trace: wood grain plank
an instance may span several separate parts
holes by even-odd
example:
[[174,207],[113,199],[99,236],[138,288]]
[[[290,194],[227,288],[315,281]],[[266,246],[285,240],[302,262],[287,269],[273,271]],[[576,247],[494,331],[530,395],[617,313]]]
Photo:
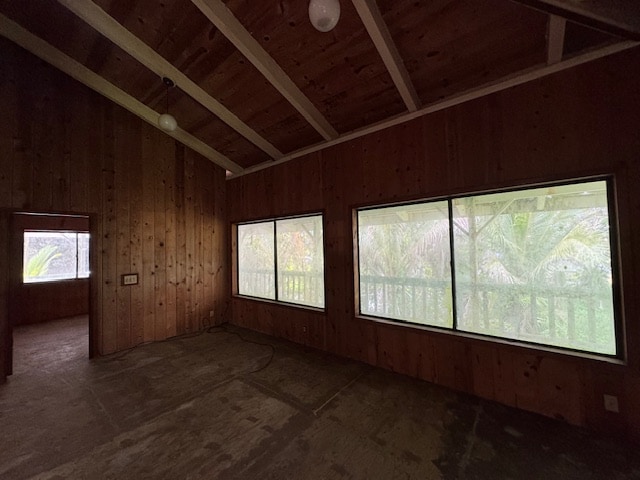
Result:
[[[103,244],[102,217],[98,214],[91,214],[90,219],[90,266],[91,272],[89,294],[89,354],[90,358],[104,354],[102,347],[103,315],[102,303],[103,299],[102,266],[102,252]],[[94,211],[92,203],[93,199],[89,197],[89,209]],[[99,173],[96,177],[99,183],[100,176]],[[95,190],[99,193],[99,188]],[[99,204],[100,199],[96,200]]]
[[156,310],[155,299],[155,192],[155,173],[158,151],[155,137],[149,129],[144,129],[142,141],[142,207],[143,211],[142,222],[142,270],[141,281],[143,292],[143,342],[149,342],[155,340],[155,314]]
[[34,140],[32,144],[33,152],[33,160],[31,173],[33,185],[31,204],[32,210],[45,212],[52,210],[52,168],[53,164],[51,153],[53,149],[54,141],[53,126],[58,122],[51,104],[54,93],[51,85],[47,85],[44,89],[37,92],[38,98],[36,102],[36,109],[34,113],[41,121],[32,124]]
[[231,236],[227,213],[226,194],[226,188],[227,184],[224,172],[216,170],[213,192],[213,198],[214,206],[213,211],[212,264],[213,272],[212,299],[214,310],[214,323],[218,325],[230,321],[231,273],[233,267],[231,258],[232,252],[230,241]]
[[17,139],[18,123],[18,89],[16,85],[16,53],[14,49],[6,48],[4,44],[5,40],[0,40],[0,47],[5,54],[0,65],[0,105],[8,117],[16,120],[10,122],[0,134],[0,198],[0,383],[6,383],[6,376],[11,372],[12,354],[12,342],[9,318],[9,280],[8,276],[9,268],[9,239],[10,209],[12,205],[14,154],[14,143]]
[[187,269],[186,260],[186,236],[185,213],[185,148],[181,145],[176,145],[175,162],[176,196],[176,333],[180,335],[185,333],[186,309],[186,299],[187,295],[186,288]]
[[166,318],[167,314],[167,265],[166,232],[166,203],[165,190],[167,186],[166,181],[166,172],[171,153],[171,144],[164,140],[158,147],[153,170],[154,200],[154,232],[153,236],[154,254],[154,319],[154,341],[163,340],[167,338]]
[[95,116],[94,120],[96,127],[88,137],[87,148],[87,154],[90,160],[86,164],[85,175],[87,187],[87,210],[90,214],[90,266],[91,270],[90,285],[90,338],[89,353],[91,357],[104,354],[102,340],[102,335],[104,319],[103,302],[103,252],[104,244],[102,206],[103,208],[102,183],[102,139],[105,134],[105,105],[92,95],[87,95],[87,103]]
[[0,210],[0,309],[0,384],[6,382],[6,378],[11,369],[10,363],[11,359],[10,353],[12,349],[11,333],[8,314],[9,310],[8,293],[9,289],[8,272],[8,247],[9,215],[9,210]]
[[[70,191],[72,187],[70,180],[70,158],[71,154],[64,140],[70,123],[70,118],[67,114],[66,104],[66,100],[61,94],[55,94],[51,100],[51,108],[54,113],[54,124],[50,126],[50,134],[54,137],[51,143],[51,148],[48,153],[48,157],[51,167],[52,184],[51,187],[51,198],[49,210],[56,211],[66,212],[70,211]],[[54,84],[56,92],[64,91],[66,80],[60,77]]]
[[131,347],[131,287],[122,285],[121,277],[131,272],[131,260],[130,201],[130,183],[129,166],[130,160],[128,156],[131,150],[132,138],[125,133],[131,126],[128,116],[120,110],[116,110],[114,121],[115,163],[115,225],[116,229],[115,250],[117,256],[116,265],[115,287],[116,291],[116,350],[122,350]]
[[539,373],[539,403],[536,408],[545,415],[574,424],[585,424],[584,414],[581,403],[580,369],[576,364],[552,358],[545,358],[540,362]]
[[114,107],[109,105],[104,114],[104,131],[102,141],[102,212],[103,239],[102,258],[102,330],[101,334],[102,342],[102,354],[114,353],[117,349],[117,256],[116,243],[117,235],[115,185],[115,143],[114,136],[115,128]]
[[[88,198],[90,197],[88,172],[90,165],[96,162],[99,156],[100,134],[101,136],[100,120],[96,118],[101,112],[90,95],[81,96],[84,101],[74,102],[62,102],[60,107],[64,114],[65,122],[64,127],[64,154],[66,158],[68,173],[68,200],[65,208],[60,211],[83,212],[90,213]],[[68,87],[60,89],[73,95],[73,90]],[[96,128],[86,129],[86,125],[94,124]],[[85,135],[78,135],[81,131]]]
[[187,152],[185,156],[185,198],[184,202],[185,216],[185,234],[186,280],[185,284],[186,290],[185,311],[185,332],[193,332],[197,326],[195,306],[196,302],[195,293],[195,278],[196,274],[195,267],[196,250],[195,245],[195,202],[196,188],[194,158],[193,153]]
[[130,261],[129,272],[138,274],[138,284],[127,287],[131,291],[130,310],[131,346],[144,343],[144,288],[143,284],[144,262],[144,221],[145,217],[144,208],[144,185],[142,136],[149,127],[138,122],[130,122],[129,131],[133,138],[129,145],[129,151],[127,155],[130,160],[126,171],[129,178],[129,203]]
[[495,399],[494,384],[494,348],[489,345],[483,344],[474,344],[468,349],[469,362],[472,379],[472,392],[486,399]]
[[176,189],[175,164],[176,160],[175,155],[175,145],[171,145],[171,155],[167,155],[167,162],[164,175],[165,179],[165,208],[164,212],[165,216],[165,252],[166,274],[165,280],[166,286],[166,324],[165,328],[167,337],[172,337],[177,335],[177,303],[176,301],[177,291],[176,285],[177,281],[177,266],[176,243],[177,239],[176,230]]
[[207,180],[204,186],[203,199],[203,218],[202,231],[203,245],[202,249],[203,263],[203,326],[206,327],[210,326],[214,320],[215,310],[213,302],[214,297],[213,286],[213,277],[214,273],[213,258],[213,242],[214,238],[213,223],[213,214],[215,206],[212,190],[215,186],[215,178],[214,169],[208,167],[206,177]]
[[[5,168],[0,169],[0,208],[7,208],[11,206],[14,154],[14,143],[17,138],[18,121],[8,122],[0,136],[0,155],[3,161],[1,165]],[[18,90],[16,86],[16,58],[12,49],[3,48],[6,53],[0,65],[0,103],[5,109],[6,114],[11,118],[18,119]],[[6,40],[0,38],[0,48],[3,47]]]
[[207,180],[204,166],[197,157],[194,162],[195,166],[195,181],[194,224],[194,257],[193,261],[194,271],[194,319],[194,328],[197,332],[204,327],[205,316],[204,307],[204,268],[203,245],[203,227],[205,210],[204,201],[204,190]]

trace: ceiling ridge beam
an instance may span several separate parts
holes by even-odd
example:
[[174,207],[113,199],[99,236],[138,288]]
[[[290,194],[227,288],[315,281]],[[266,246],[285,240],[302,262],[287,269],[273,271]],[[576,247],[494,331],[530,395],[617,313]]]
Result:
[[217,28],[262,74],[320,134],[326,140],[337,138],[339,134],[323,115],[284,71],[231,12],[221,0],[192,0],[192,2]]
[[58,0],[58,2],[92,27],[110,41],[119,47],[160,77],[170,77],[181,90],[203,106],[246,139],[273,158],[279,158],[283,156],[282,152],[261,136],[229,110],[158,53],[128,30],[92,1]]
[[228,175],[228,180],[273,167],[321,150],[389,128],[412,120],[433,113],[542,78],[631,48],[640,46],[640,42],[630,41],[621,42],[587,51],[568,58],[560,62],[550,65],[545,64],[523,70],[507,77],[435,102],[420,109],[415,112],[408,112],[341,135],[339,138],[302,148],[288,154],[276,161],[266,162],[246,168],[238,174]]
[[158,121],[160,114],[131,96],[77,61],[30,32],[0,13],[0,34],[11,41],[108,99],[197,152],[219,166],[236,174],[244,169],[224,155],[185,131],[179,128],[172,132],[167,132],[159,128]]
[[547,34],[547,64],[550,65],[560,62],[563,57],[565,37],[566,19],[556,15],[551,14],[548,19]]
[[586,1],[580,0],[511,0],[512,2],[524,5],[546,13],[563,17],[570,21],[626,39],[640,41],[640,2],[636,0],[590,0]]
[[417,111],[420,107],[421,102],[394,41],[378,7],[375,0],[351,0],[358,13],[389,73],[407,108],[411,112]]

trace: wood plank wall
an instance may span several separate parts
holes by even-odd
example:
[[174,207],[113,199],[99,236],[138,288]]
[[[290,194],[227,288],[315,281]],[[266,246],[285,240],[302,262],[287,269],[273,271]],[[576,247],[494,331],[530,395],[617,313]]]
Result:
[[[226,212],[225,207],[225,171],[134,116],[72,80],[4,39],[0,40],[0,109],[3,113],[0,134],[0,210],[88,214],[91,220],[92,250],[91,315],[93,352],[107,354],[149,341],[155,341],[201,329],[210,322],[221,322],[228,305]],[[120,286],[121,274],[139,273],[139,285],[127,287]],[[0,267],[0,308],[6,297],[6,270]],[[0,251],[6,252],[7,239],[0,235]],[[1,307],[0,328],[6,320],[6,311]]]
[[[640,278],[640,189],[640,90],[636,81],[640,74],[640,51],[636,49],[401,125],[280,166],[230,181],[227,190],[229,218],[231,222],[322,210],[325,216],[325,258],[326,314],[239,298],[232,298],[232,323],[278,336],[523,409],[562,419],[571,423],[640,439],[640,307],[636,287]],[[596,174],[615,174],[622,275],[626,293],[623,304],[628,353],[628,366],[452,335],[375,322],[355,316],[352,234],[353,207],[579,177]],[[604,393],[619,396],[620,414],[604,411]]]
[[14,298],[18,308],[10,313],[14,326],[38,323],[58,319],[89,314],[89,279],[75,279],[51,282],[23,284]]

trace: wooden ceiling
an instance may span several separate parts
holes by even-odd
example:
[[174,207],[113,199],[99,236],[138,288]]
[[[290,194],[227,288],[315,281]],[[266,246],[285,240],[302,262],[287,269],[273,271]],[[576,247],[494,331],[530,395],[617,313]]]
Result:
[[[640,36],[639,22],[627,21],[622,13],[635,13],[633,0],[618,0],[607,15],[596,9],[575,12],[575,0],[352,0],[341,0],[341,16],[336,28],[328,33],[317,32],[308,21],[308,0],[93,0],[3,0],[0,4],[0,33],[155,125],[158,115],[168,110],[177,118],[180,128],[171,135],[236,175],[249,173],[418,116],[631,47]],[[162,77],[167,76],[177,83],[167,96]]]

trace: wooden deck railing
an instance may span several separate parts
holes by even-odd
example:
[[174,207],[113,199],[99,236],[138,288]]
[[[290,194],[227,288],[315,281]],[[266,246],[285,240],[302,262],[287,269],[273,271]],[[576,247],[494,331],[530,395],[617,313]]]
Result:
[[[457,329],[500,337],[599,352],[611,345],[614,339],[611,289],[594,292],[588,289],[573,288],[567,289],[533,287],[525,285],[470,284],[458,281],[456,285],[457,311]],[[451,328],[453,315],[451,284],[447,281],[371,276],[360,276],[360,308],[362,314],[400,320],[419,324]],[[307,272],[282,272],[278,280],[279,300],[310,305],[324,305],[323,275]],[[273,298],[273,271],[246,271],[241,274],[242,291]]]

